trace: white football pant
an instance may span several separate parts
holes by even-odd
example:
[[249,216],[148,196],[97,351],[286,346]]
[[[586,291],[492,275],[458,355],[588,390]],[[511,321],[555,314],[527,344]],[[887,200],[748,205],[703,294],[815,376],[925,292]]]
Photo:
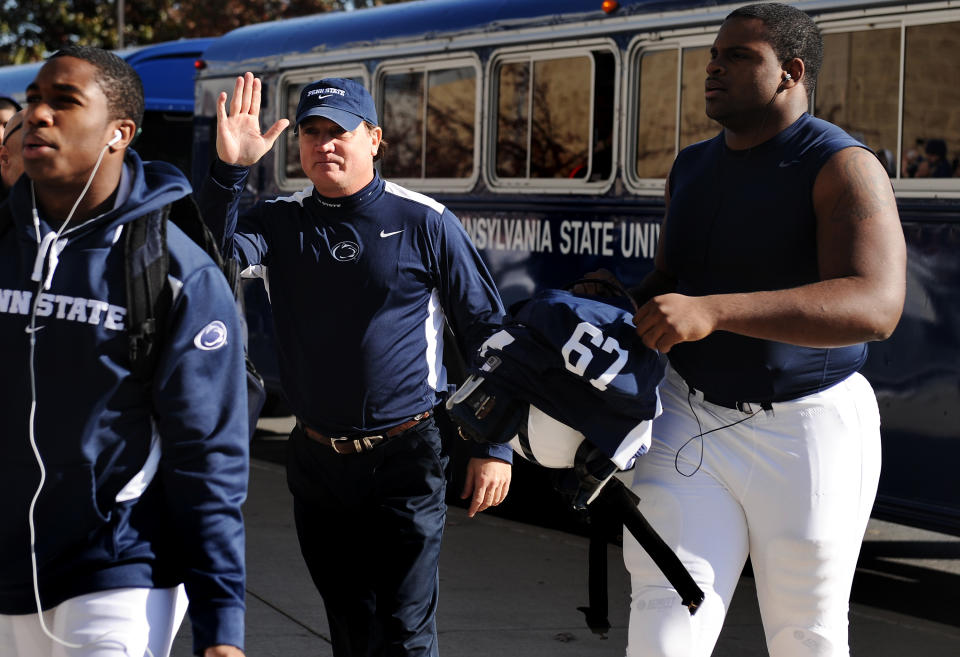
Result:
[[7,657],[146,657],[148,646],[154,657],[168,657],[174,639],[187,607],[187,598],[182,585],[174,588],[162,589],[132,588],[108,590],[72,598],[43,613],[47,629],[59,639],[82,647],[70,648],[56,642],[43,632],[37,614],[13,615],[0,615],[0,655]]
[[654,421],[651,452],[638,458],[632,488],[641,498],[639,509],[677,554],[707,596],[702,606],[692,617],[668,582],[629,533],[624,531],[624,559],[633,584],[627,653],[629,657],[707,657],[711,654],[748,555],[751,560],[766,640],[771,657],[848,657],[848,602],[859,551],[876,493],[880,469],[879,412],[873,391],[866,379],[857,373],[826,390],[749,414],[697,400],[677,373],[670,368],[660,390],[664,413]]

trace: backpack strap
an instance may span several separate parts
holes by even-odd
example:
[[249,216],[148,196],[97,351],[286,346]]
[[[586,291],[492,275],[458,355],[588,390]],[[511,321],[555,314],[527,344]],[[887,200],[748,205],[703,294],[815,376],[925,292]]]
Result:
[[240,285],[241,279],[239,265],[235,259],[223,257],[217,240],[203,220],[199,209],[193,196],[189,195],[179,199],[171,204],[170,220],[178,226],[189,238],[206,252],[220,269],[224,275],[236,299],[240,297]]
[[[231,257],[224,258],[219,247],[219,243],[207,226],[192,195],[188,195],[173,202],[169,219],[175,224],[192,240],[206,252],[221,270],[231,290],[242,320],[244,313],[239,261]],[[249,434],[252,439],[258,419],[266,398],[264,382],[249,356],[246,346],[246,337],[244,337],[244,350],[249,418]]]
[[[241,313],[240,270],[237,261],[231,257],[224,261],[215,238],[204,222],[192,195],[187,195],[158,210],[139,217],[128,225],[125,247],[127,275],[127,315],[129,350],[132,374],[149,386],[163,342],[163,333],[173,300],[172,287],[168,284],[169,254],[167,239],[167,220],[171,221],[210,256],[225,277]],[[245,350],[250,436],[252,436],[265,399],[264,383]]]
[[170,212],[170,204],[138,218],[127,225],[125,245],[128,345],[132,375],[146,382],[150,382],[160,349],[160,332],[172,299],[167,280],[169,268],[169,256],[166,237],[166,222]]

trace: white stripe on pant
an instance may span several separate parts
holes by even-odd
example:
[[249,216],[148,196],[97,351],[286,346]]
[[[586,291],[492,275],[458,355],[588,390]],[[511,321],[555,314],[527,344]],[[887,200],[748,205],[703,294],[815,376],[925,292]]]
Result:
[[[671,587],[628,532],[624,532],[624,560],[632,579],[632,598],[627,655],[631,657],[706,657],[711,654],[748,554],[751,558],[765,635],[771,657],[848,657],[847,635],[849,595],[861,543],[875,496],[880,472],[879,416],[874,392],[859,373],[826,390],[793,401],[774,404],[772,410],[750,415],[697,400],[671,368],[660,389],[664,412],[654,423],[651,452],[638,458],[632,489],[641,497],[640,508],[655,529],[678,554],[707,596],[703,605],[692,618]],[[702,436],[698,435],[740,420],[744,421]]]
[[167,657],[187,607],[187,599],[182,585],[174,588],[162,589],[132,588],[107,590],[72,598],[44,612],[44,621],[47,627],[57,638],[73,644],[80,644],[82,648],[69,648],[56,643],[43,632],[37,614],[13,615],[0,615],[0,654],[4,657],[144,657],[147,645],[155,657]]

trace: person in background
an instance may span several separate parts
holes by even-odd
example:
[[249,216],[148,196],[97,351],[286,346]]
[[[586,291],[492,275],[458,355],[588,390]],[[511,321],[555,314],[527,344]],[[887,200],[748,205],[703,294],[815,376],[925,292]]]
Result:
[[14,99],[4,96],[0,96],[0,139],[1,141],[8,122],[14,114],[21,110],[21,106]]
[[20,110],[8,121],[5,132],[0,143],[0,193],[2,193],[1,201],[6,198],[7,192],[23,173],[23,165],[21,148],[23,135],[22,126],[24,111]]
[[925,158],[919,164],[916,173],[916,177],[921,178],[947,178],[952,176],[952,168],[950,163],[947,158],[947,150],[945,141],[941,139],[930,139],[926,141],[924,148]]

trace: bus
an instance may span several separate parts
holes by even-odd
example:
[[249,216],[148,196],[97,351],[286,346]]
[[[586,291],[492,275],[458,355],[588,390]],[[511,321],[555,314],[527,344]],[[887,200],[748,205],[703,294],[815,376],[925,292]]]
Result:
[[[251,71],[263,80],[263,126],[294,115],[301,87],[327,75],[353,78],[367,86],[375,100],[389,146],[379,165],[384,178],[439,199],[459,217],[490,268],[507,305],[542,288],[561,287],[589,271],[604,267],[631,285],[651,270],[662,218],[665,175],[680,147],[716,135],[720,127],[704,115],[703,83],[710,45],[724,16],[744,2],[633,0],[511,0],[423,0],[349,12],[337,12],[241,27],[211,42],[195,85],[194,172],[202,176],[214,151],[216,99],[220,91],[232,91],[235,76]],[[923,177],[925,152],[943,151],[954,170],[960,149],[960,84],[942,65],[960,51],[960,3],[956,1],[805,0],[792,3],[814,16],[824,33],[825,60],[810,112],[838,124],[875,151],[891,177],[908,246],[908,291],[902,320],[890,340],[872,344],[864,372],[876,390],[882,414],[884,464],[875,516],[960,535],[960,490],[953,478],[960,448],[960,177]],[[309,184],[300,171],[296,140],[289,129],[251,172],[247,187],[251,199],[291,193]],[[268,352],[273,329],[265,309],[259,320],[251,319],[251,353]]]
[[[195,66],[212,38],[192,38],[127,49],[118,52],[139,74],[144,85],[145,109],[142,131],[134,144],[135,150],[146,160],[163,160],[178,166],[186,175],[190,176],[192,147]],[[24,105],[26,86],[32,83],[43,62],[0,67],[0,96],[9,96]]]

